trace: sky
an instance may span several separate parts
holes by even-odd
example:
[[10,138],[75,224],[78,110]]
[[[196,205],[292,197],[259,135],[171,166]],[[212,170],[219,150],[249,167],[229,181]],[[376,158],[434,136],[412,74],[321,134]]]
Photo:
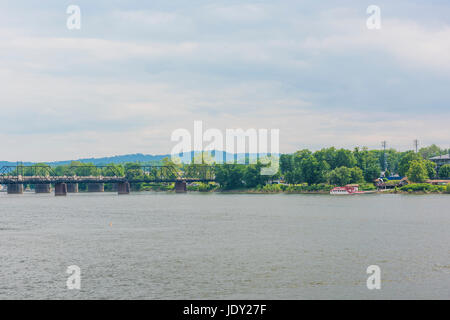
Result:
[[[150,1],[88,0],[0,1],[0,161],[51,161],[136,153],[168,154],[176,143],[171,141],[171,133],[180,127],[193,131],[194,120],[202,120],[204,129],[280,129],[280,152],[292,152],[305,148],[315,150],[331,146],[350,148],[361,146],[379,149],[384,139],[390,147],[403,151],[411,149],[416,138],[422,147],[434,143],[446,148],[450,147],[450,1],[440,1],[312,1],[181,0]],[[79,6],[81,13],[81,29],[67,29],[67,8],[70,4]],[[381,29],[368,29],[366,23],[370,15],[366,11],[369,4],[380,7]]]

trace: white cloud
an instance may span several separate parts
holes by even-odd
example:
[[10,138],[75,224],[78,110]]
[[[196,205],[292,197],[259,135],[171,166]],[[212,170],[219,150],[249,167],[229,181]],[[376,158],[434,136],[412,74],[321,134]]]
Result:
[[[448,102],[450,98],[445,82],[449,78],[450,60],[450,28],[447,24],[431,25],[425,20],[414,21],[401,17],[383,15],[382,30],[367,31],[365,7],[335,8],[328,5],[309,6],[295,2],[283,6],[257,2],[209,3],[203,5],[191,4],[187,7],[145,8],[141,10],[128,7],[102,11],[95,6],[82,9],[86,18],[80,33],[69,33],[57,24],[55,7],[45,17],[51,22],[40,29],[33,24],[7,25],[0,29],[0,109],[3,123],[1,160],[57,160],[128,153],[167,153],[171,150],[170,133],[177,128],[191,128],[194,120],[203,120],[207,127],[228,128],[279,128],[281,132],[281,150],[286,153],[302,147],[318,148],[331,145],[351,147],[355,145],[379,146],[379,141],[388,140],[392,146],[407,149],[413,139],[446,145],[448,134]],[[60,15],[63,22],[65,15],[64,9]]]
[[430,69],[434,71],[450,70],[450,26],[442,26],[436,29],[430,29],[420,25],[416,22],[401,20],[385,19],[380,30],[370,30],[362,28],[358,28],[355,20],[350,21],[347,25],[348,29],[339,34],[328,35],[323,37],[308,37],[302,45],[305,50],[316,50],[322,52],[335,52],[341,54],[345,54],[352,53],[356,51],[361,52],[375,51],[381,54],[388,53],[394,56],[400,64],[410,68],[421,68]]

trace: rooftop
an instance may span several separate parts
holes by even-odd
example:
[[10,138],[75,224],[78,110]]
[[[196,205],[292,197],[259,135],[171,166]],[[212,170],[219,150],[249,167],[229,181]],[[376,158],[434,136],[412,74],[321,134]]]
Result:
[[450,154],[443,154],[445,155],[436,156],[429,159],[431,160],[450,160]]

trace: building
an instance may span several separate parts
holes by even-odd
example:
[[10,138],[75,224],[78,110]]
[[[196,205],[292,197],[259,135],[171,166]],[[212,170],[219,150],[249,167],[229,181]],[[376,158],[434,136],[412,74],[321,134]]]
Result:
[[429,159],[429,160],[434,162],[435,163],[437,167],[437,172],[441,166],[446,164],[450,164],[450,154],[446,154],[444,155],[436,156]]
[[427,183],[434,185],[445,185],[450,184],[450,180],[442,179],[444,180],[426,180],[426,184]]

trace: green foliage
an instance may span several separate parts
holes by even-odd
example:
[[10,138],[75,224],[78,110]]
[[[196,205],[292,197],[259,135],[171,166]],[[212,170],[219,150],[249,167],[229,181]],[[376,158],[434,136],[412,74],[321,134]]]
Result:
[[241,164],[231,164],[215,165],[215,176],[216,182],[220,185],[222,189],[227,190],[243,188],[243,187],[250,188],[254,188],[260,185],[265,185],[269,179],[275,179],[278,175],[270,176],[261,174],[261,168],[264,166],[259,162],[256,164],[245,165]]
[[363,183],[359,185],[359,189],[365,191],[370,191],[375,190],[377,189],[373,183]]
[[448,183],[446,187],[446,193],[450,194],[450,183]]
[[445,164],[447,165],[442,165],[439,170],[439,178],[444,179],[450,179],[450,164]]
[[214,183],[206,183],[198,182],[187,186],[187,190],[189,191],[208,192],[216,190],[218,187],[218,185]]
[[356,160],[354,156],[350,150],[343,149],[339,149],[336,153],[333,166],[335,168],[342,167],[346,167],[351,168],[355,166],[356,166]]
[[445,149],[442,149],[436,145],[434,144],[431,145],[431,146],[420,148],[419,153],[424,159],[428,159],[435,156],[448,153],[449,152]]
[[261,171],[262,165],[259,163],[255,164],[247,165],[243,168],[243,174],[242,179],[244,183],[244,185],[248,188],[253,188],[259,185],[265,185],[268,180],[269,176],[261,175]]
[[401,180],[388,180],[384,179],[384,183],[388,186],[394,186],[399,185],[399,184]]
[[302,169],[300,168],[294,168],[293,171],[290,171],[285,174],[285,181],[290,184],[295,184],[303,182]]
[[107,166],[101,169],[101,174],[104,176],[118,176],[118,177],[126,175],[125,174],[125,170],[123,166],[118,164],[108,164]]
[[398,169],[400,176],[406,176],[410,168],[410,166],[411,162],[416,160],[418,161],[424,159],[419,155],[421,154],[416,153],[413,151],[408,151],[402,155],[401,159],[399,163],[399,169]]
[[284,154],[280,156],[280,172],[283,174],[285,174],[292,171],[294,167],[293,164],[293,156],[288,154]]
[[261,187],[260,185],[257,190],[261,192],[274,193],[281,192],[285,191],[287,186],[282,185],[278,184],[268,184]]
[[355,167],[350,169],[351,183],[360,183],[364,182],[364,178],[362,169],[358,167]]
[[243,171],[243,165],[235,164],[224,164],[220,165],[216,165],[215,168],[216,182],[219,183],[222,189],[227,190],[242,188],[244,186],[243,177],[244,172]]
[[349,168],[354,167],[357,163],[357,161],[351,150],[341,149],[337,150],[333,147],[329,148],[325,148],[320,150],[314,153],[315,158],[319,161],[325,161],[330,167],[330,169],[333,169],[344,166]]
[[357,166],[362,169],[365,180],[371,182],[380,176],[381,169],[379,156],[376,152],[372,151],[368,151],[368,149],[364,147],[362,150],[355,148],[353,153],[357,163]]
[[426,183],[412,183],[414,184],[409,184],[400,188],[401,191],[414,192],[419,192],[417,191],[426,192],[442,192],[446,191],[447,187],[447,186],[438,185],[434,185]]
[[328,175],[329,182],[334,185],[345,185],[351,183],[359,183],[364,181],[363,175],[361,169],[357,167],[353,168],[344,167],[340,167],[331,171]]
[[414,160],[410,162],[408,173],[407,171],[408,180],[412,182],[417,182],[419,183],[424,182],[429,178],[428,173],[425,161],[421,160]]
[[135,188],[132,190],[141,191],[170,191],[174,190],[175,186],[174,183],[142,183],[137,186],[132,187]]
[[436,177],[436,164],[433,162],[429,160],[423,160],[423,162],[426,168],[428,177],[431,178],[432,178]]

